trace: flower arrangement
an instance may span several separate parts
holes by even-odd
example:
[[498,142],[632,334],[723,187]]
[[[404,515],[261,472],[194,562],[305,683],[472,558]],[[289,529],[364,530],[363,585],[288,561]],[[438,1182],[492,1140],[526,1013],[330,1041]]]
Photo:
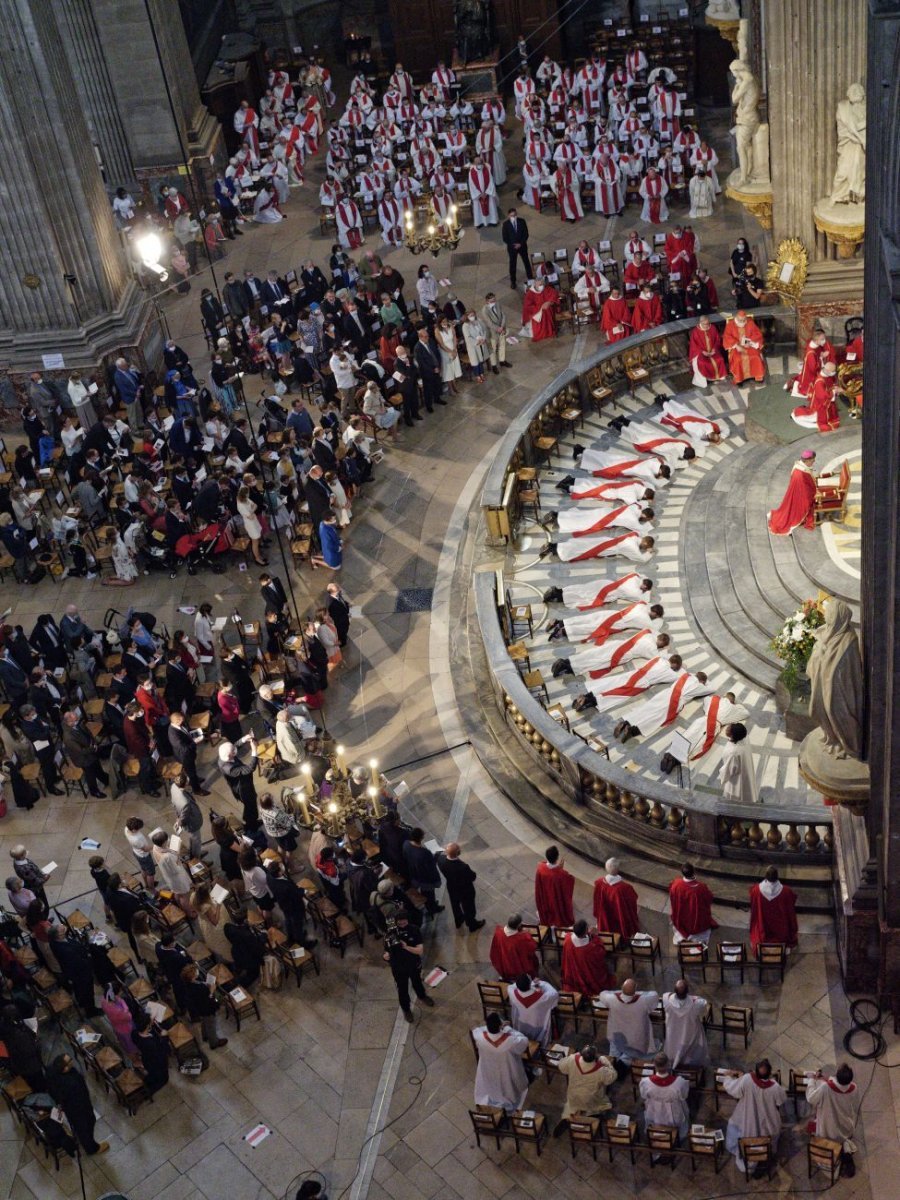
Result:
[[783,681],[790,691],[795,691],[799,683],[801,674],[805,672],[810,657],[815,644],[814,632],[824,624],[824,618],[819,601],[808,600],[803,602],[800,608],[786,620],[781,630],[773,639],[770,645],[775,654],[786,664],[782,672]]

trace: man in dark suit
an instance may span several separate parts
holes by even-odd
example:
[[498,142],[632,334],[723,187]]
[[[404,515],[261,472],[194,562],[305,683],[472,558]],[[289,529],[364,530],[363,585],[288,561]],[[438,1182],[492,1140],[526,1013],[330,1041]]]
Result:
[[238,322],[250,314],[250,304],[243,284],[236,280],[233,272],[229,271],[225,273],[224,279],[223,296],[229,314]]
[[352,342],[358,358],[364,358],[372,347],[372,339],[371,322],[363,310],[359,308],[354,300],[350,300],[343,315],[341,324],[345,337]]
[[27,739],[31,742],[40,765],[48,792],[53,795],[63,795],[64,791],[56,786],[59,779],[54,756],[55,752],[54,733],[49,724],[41,718],[33,706],[27,703],[20,708],[20,728]]
[[166,675],[164,692],[166,702],[171,712],[176,710],[185,711],[184,704],[188,713],[192,711],[196,698],[196,689],[178,653],[173,651],[167,656]]
[[516,289],[517,258],[521,258],[524,265],[526,277],[529,281],[534,277],[528,253],[528,230],[527,223],[519,217],[515,208],[511,208],[501,228],[501,235],[508,252],[510,287]]
[[221,304],[215,295],[208,288],[204,288],[201,294],[200,307],[201,316],[209,335],[217,335],[217,331],[224,323],[224,312]]
[[310,470],[305,479],[303,485],[304,494],[309,507],[313,529],[317,531],[321,520],[331,512],[332,493],[324,479],[324,471],[320,466],[314,465]]
[[198,795],[206,796],[210,794],[203,786],[197,771],[197,746],[190,734],[185,716],[179,711],[171,711],[170,716],[169,739],[173,757],[179,762],[187,775],[193,792]]
[[101,765],[94,740],[74,711],[64,713],[62,739],[66,755],[73,765],[82,769],[91,795],[95,798],[105,798],[105,793],[101,790],[101,786],[107,786],[109,782],[108,776]]
[[435,892],[441,880],[434,854],[423,845],[424,833],[420,828],[414,828],[403,847],[403,855],[405,862],[405,874],[413,888],[421,892],[424,898],[426,911],[429,915],[434,916],[444,911],[444,906],[437,904]]
[[105,899],[113,915],[117,928],[128,935],[129,941],[136,956],[138,956],[137,945],[131,931],[132,919],[137,912],[143,910],[144,906],[140,899],[122,884],[121,876],[117,873],[113,873],[110,877]]
[[282,314],[291,307],[291,297],[286,282],[280,279],[275,271],[269,271],[262,287],[262,302],[272,312],[277,312]]
[[438,353],[430,343],[427,329],[423,327],[418,331],[418,340],[413,349],[413,361],[422,381],[425,405],[427,412],[433,412],[435,403],[443,405],[447,403],[441,396],[442,389],[440,359]]
[[243,285],[248,305],[251,311],[258,309],[259,305],[263,303],[263,281],[250,270],[246,270],[244,276],[244,283]]
[[29,676],[9,653],[8,649],[4,647],[0,652],[0,681],[3,685],[7,697],[13,703],[24,700],[29,686]]
[[333,471],[337,469],[337,460],[330,442],[324,433],[321,433],[314,438],[311,447],[314,463],[319,466],[325,471]]
[[102,712],[102,720],[105,728],[118,742],[124,742],[124,705],[116,692],[111,692],[105,700]]
[[246,417],[237,417],[223,444],[223,448],[226,453],[231,446],[235,447],[241,459],[247,463],[253,456],[253,449],[247,436],[248,422]]
[[280,861],[276,860],[266,868],[269,888],[285,919],[285,929],[290,943],[302,946],[307,949],[313,949],[318,943],[317,939],[308,939],[306,931],[306,913],[305,896],[303,890],[286,875]]
[[284,615],[287,605],[287,596],[283,585],[280,579],[267,573],[263,573],[259,580],[261,594],[265,604],[266,612],[274,612],[280,616]]
[[323,273],[311,260],[307,260],[301,272],[301,278],[308,302],[321,302],[329,287],[328,283]]
[[445,851],[437,855],[438,868],[446,881],[447,891],[457,930],[465,923],[470,932],[475,932],[485,925],[485,920],[477,920],[476,911],[475,882],[476,874],[460,857],[460,848],[458,843],[452,842],[447,846]]
[[340,646],[345,647],[347,643],[350,624],[350,602],[337,582],[330,582],[327,586],[326,591],[328,595],[327,610],[335,626]]
[[135,681],[129,674],[124,664],[120,664],[114,670],[110,684],[110,691],[117,697],[117,701],[123,709],[128,704],[135,699],[136,689]]

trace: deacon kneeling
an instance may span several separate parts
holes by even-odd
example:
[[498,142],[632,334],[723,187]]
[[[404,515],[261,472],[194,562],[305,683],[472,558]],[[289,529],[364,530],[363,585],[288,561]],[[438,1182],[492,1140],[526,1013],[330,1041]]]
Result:
[[485,1024],[474,1029],[473,1035],[478,1061],[475,1083],[475,1103],[500,1108],[512,1112],[524,1106],[529,1084],[522,1055],[528,1052],[528,1038],[503,1022],[500,1014],[493,1012],[488,1015]]
[[561,965],[561,980],[563,990],[579,993],[586,996],[594,996],[607,989],[616,986],[616,977],[607,970],[605,950],[600,940],[589,933],[587,921],[581,918],[566,936],[563,946]]
[[689,1087],[688,1080],[673,1073],[668,1055],[661,1052],[654,1055],[654,1073],[642,1079],[639,1086],[640,1093],[645,1109],[645,1124],[673,1126],[677,1128],[679,1140],[687,1136],[689,1125],[689,1111],[688,1107]]

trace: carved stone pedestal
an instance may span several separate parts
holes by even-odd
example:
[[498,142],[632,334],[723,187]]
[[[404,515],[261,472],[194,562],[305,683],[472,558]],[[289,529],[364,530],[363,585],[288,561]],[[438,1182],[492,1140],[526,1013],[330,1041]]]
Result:
[[862,245],[865,233],[864,222],[865,210],[863,204],[835,204],[824,198],[813,207],[813,217],[816,228],[824,234],[829,244],[836,247],[839,260],[853,259]]
[[834,892],[838,950],[847,991],[875,992],[878,987],[881,956],[877,896],[876,864],[869,854],[868,838],[864,818],[837,805],[833,814],[834,856]]
[[750,182],[745,183],[740,181],[739,174],[736,170],[727,179],[725,191],[727,197],[741,203],[765,230],[772,230],[773,195],[771,182],[758,183]]

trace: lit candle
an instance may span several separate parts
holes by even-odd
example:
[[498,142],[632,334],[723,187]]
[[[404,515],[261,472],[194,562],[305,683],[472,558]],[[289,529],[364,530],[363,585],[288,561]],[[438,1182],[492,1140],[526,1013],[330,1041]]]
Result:
[[451,229],[455,226],[457,219],[457,205],[451,205],[450,212],[450,219]]
[[380,778],[378,772],[378,761],[374,758],[369,761],[369,766],[371,774],[371,778],[372,786],[376,788],[380,788]]
[[310,763],[306,762],[302,764],[301,771],[304,777],[306,792],[309,797],[314,797],[315,793],[315,787],[312,775],[312,769]]
[[373,786],[368,788],[368,792],[372,807],[373,815],[376,819],[380,819],[383,815],[384,811],[380,801],[380,788]]
[[302,818],[304,825],[310,825],[311,823],[307,797],[302,789],[295,790],[295,797],[300,806]]
[[343,772],[345,768],[345,762],[344,758],[345,752],[345,748],[341,745],[336,746],[336,762],[338,771]]

